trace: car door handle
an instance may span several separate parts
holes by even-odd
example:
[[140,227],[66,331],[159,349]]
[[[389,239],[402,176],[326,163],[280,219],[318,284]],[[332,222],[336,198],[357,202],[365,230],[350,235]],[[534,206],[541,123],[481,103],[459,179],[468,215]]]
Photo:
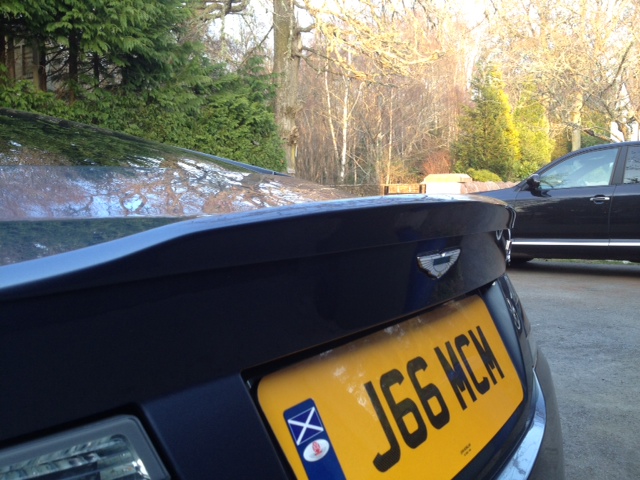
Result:
[[610,201],[610,197],[609,196],[601,195],[597,195],[595,196],[590,198],[590,201],[596,204],[601,204],[607,201]]

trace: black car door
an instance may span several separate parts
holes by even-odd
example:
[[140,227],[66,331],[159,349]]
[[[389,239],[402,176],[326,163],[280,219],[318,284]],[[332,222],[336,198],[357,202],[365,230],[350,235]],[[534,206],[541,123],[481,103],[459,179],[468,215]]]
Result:
[[533,256],[553,256],[577,258],[581,256],[606,257],[609,240],[609,213],[615,188],[611,180],[619,148],[608,146],[604,148],[572,155],[540,172],[540,188],[519,191],[516,200],[517,217],[514,232],[515,244]]
[[616,188],[611,208],[610,233],[610,257],[617,259],[626,259],[634,261],[640,261],[640,146],[629,146],[626,150],[626,159],[620,183]]

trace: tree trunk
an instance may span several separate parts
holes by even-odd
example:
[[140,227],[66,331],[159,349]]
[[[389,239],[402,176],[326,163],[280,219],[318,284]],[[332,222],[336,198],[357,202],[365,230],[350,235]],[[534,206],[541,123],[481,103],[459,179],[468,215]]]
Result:
[[47,84],[48,79],[47,74],[47,67],[46,46],[44,40],[40,42],[39,59],[39,79],[40,81],[39,86],[40,90],[44,91],[48,91]]
[[97,53],[93,53],[92,56],[92,62],[93,74],[96,86],[99,86],[100,82],[100,57]]
[[0,16],[0,65],[6,66],[7,62],[6,53],[6,46],[5,25],[2,18]]
[[69,90],[69,105],[73,104],[75,101],[75,91],[77,87],[79,76],[79,39],[76,31],[74,30],[69,36],[69,53],[68,66],[69,82],[68,86]]
[[275,115],[285,149],[285,153],[287,172],[291,174],[295,174],[296,167],[295,163],[298,138],[299,134],[296,125],[296,116],[300,108],[298,95],[299,85],[298,80],[301,49],[301,34],[298,29],[295,14],[294,0],[274,0],[274,11],[273,15],[274,31],[274,49],[273,72],[276,78],[277,88],[275,103]]
[[350,82],[349,78],[345,78],[344,85],[343,105],[342,112],[341,129],[342,127],[342,145],[340,157],[340,183],[344,184],[346,180],[347,158],[347,151],[348,153],[347,145],[349,122],[349,104]]
[[631,130],[632,130],[629,126],[627,120],[623,121],[617,120],[616,123],[619,131],[622,133],[623,137],[623,141],[627,141],[631,140]]
[[335,158],[338,159],[339,157],[339,151],[337,141],[336,133],[334,124],[332,103],[331,99],[332,93],[329,87],[328,76],[328,71],[324,71],[324,82],[326,98],[327,108],[327,113],[326,117],[328,122]]
[[572,130],[572,151],[580,150],[581,146],[581,135],[582,131],[581,122],[581,112],[583,105],[583,92],[576,92],[574,102],[572,106],[571,116]]
[[389,132],[388,136],[387,157],[387,184],[389,184],[391,179],[390,177],[392,164],[393,140],[393,112],[394,104],[393,90],[390,95],[389,106]]

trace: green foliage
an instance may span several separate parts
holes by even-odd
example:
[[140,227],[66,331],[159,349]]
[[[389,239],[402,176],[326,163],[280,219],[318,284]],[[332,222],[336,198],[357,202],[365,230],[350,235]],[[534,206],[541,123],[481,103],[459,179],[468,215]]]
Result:
[[[572,151],[572,142],[567,136],[572,132],[568,129],[563,135],[556,139],[555,147],[551,155],[552,160],[556,159],[569,153]],[[581,137],[581,148],[586,148],[592,146],[611,143],[607,141],[582,132]]]
[[583,133],[582,132],[581,139],[581,148],[584,148],[592,146],[605,144],[610,143],[609,141]]
[[203,54],[203,44],[189,40],[185,28],[197,0],[81,0],[7,0],[0,3],[0,31],[17,40],[22,39],[55,53],[48,56],[50,76],[56,87],[56,94],[38,91],[31,81],[14,82],[0,66],[0,106],[45,114],[91,124],[146,138],[234,159],[276,170],[284,170],[284,155],[272,111],[273,87],[265,73],[261,59],[251,60],[243,71],[232,73],[224,66],[212,66]]
[[140,86],[166,81],[179,72],[189,63],[199,59],[194,55],[199,45],[182,39],[185,22],[192,16],[193,1],[171,0],[152,1],[137,0],[25,0],[18,2],[13,0],[0,3],[0,27],[18,39],[25,39],[30,43],[34,41],[54,52],[48,60],[54,71],[53,79],[58,82],[66,82],[65,93],[70,93],[77,88],[95,87],[98,83],[113,85],[129,83]]
[[278,171],[284,170],[284,156],[273,113],[270,109],[272,86],[267,77],[257,75],[254,62],[251,69],[235,73],[228,73],[224,66],[218,66],[211,70],[212,81],[198,95],[180,85],[168,85],[163,88],[145,90],[141,93],[132,88],[109,90],[97,89],[87,93],[71,106],[50,93],[38,91],[30,80],[12,83],[0,77],[0,107],[35,112],[90,124],[157,141],[216,155]]
[[479,170],[490,170],[503,179],[510,180],[514,179],[517,173],[517,166],[521,158],[519,133],[516,127],[511,111],[511,107],[505,91],[501,75],[496,68],[489,65],[480,67],[477,75],[472,82],[473,100],[475,105],[466,109],[460,120],[460,136],[453,148],[457,171],[464,172],[471,168]]
[[502,180],[498,175],[488,170],[478,170],[471,168],[465,172],[475,181],[482,182],[501,182]]
[[[120,40],[111,50],[110,60],[117,65],[121,65],[120,73],[125,84],[130,84],[139,88],[172,79],[181,78],[190,84],[194,79],[186,79],[185,74],[199,75],[197,67],[202,57],[200,44],[184,40],[184,23],[192,16],[191,3],[180,0],[167,0],[151,2],[147,0],[127,0],[131,3],[127,10],[136,21],[122,27],[129,34],[120,36]],[[118,12],[113,12],[114,23],[120,20]],[[138,28],[132,30],[132,25]]]
[[68,109],[65,103],[56,98],[54,94],[37,90],[32,81],[9,82],[3,73],[4,67],[0,65],[0,106],[13,109],[27,111],[45,113],[52,116],[61,115]]
[[[585,148],[591,146],[610,143],[610,123],[608,117],[602,113],[594,110],[588,107],[585,107],[582,112],[582,122],[584,130],[581,136],[581,148]],[[591,135],[585,132],[590,131],[595,135]]]
[[516,167],[514,176],[519,179],[526,178],[546,164],[550,162],[555,143],[550,136],[550,123],[544,106],[533,98],[532,94],[526,91],[516,109],[514,117],[520,136],[521,160]]
[[[600,113],[594,111],[588,107],[585,107],[582,112],[583,129],[592,131],[599,137],[588,134],[583,131],[581,135],[581,148],[610,143],[608,139],[610,128],[609,123],[606,117]],[[555,147],[551,154],[551,159],[556,159],[572,151],[571,134],[571,130],[567,126],[567,129],[555,138]]]
[[4,29],[4,33],[10,36],[14,36],[18,38],[33,39],[43,36],[45,27],[47,23],[53,20],[56,9],[57,0],[3,0],[0,4],[0,24]]
[[74,120],[93,124],[149,139],[217,155],[279,171],[284,170],[284,157],[273,114],[269,109],[270,96],[264,93],[271,88],[270,83],[246,72],[228,73],[223,66],[217,66],[212,73],[214,80],[200,95],[188,95],[177,85],[157,90],[150,90],[140,94],[133,91],[116,93],[105,91],[96,91],[82,101],[76,102],[70,110],[70,115]]
[[285,168],[281,142],[278,135],[278,131],[274,116],[266,107],[272,100],[274,93],[273,85],[266,76],[262,74],[262,60],[254,59],[242,70],[236,73],[226,73],[222,64],[216,67],[212,89],[216,93],[209,96],[202,110],[203,117],[209,119],[206,132],[200,129],[198,138],[203,144],[220,147],[217,154],[279,171]]

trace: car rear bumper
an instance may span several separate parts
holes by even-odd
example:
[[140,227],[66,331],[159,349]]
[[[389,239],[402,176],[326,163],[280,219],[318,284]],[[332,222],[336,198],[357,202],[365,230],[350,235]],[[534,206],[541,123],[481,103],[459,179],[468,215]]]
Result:
[[562,437],[560,420],[555,392],[548,363],[542,352],[538,349],[537,358],[537,363],[534,370],[533,410],[533,416],[530,424],[518,447],[497,477],[498,480],[535,479],[545,480],[556,479],[564,479],[564,467]]

